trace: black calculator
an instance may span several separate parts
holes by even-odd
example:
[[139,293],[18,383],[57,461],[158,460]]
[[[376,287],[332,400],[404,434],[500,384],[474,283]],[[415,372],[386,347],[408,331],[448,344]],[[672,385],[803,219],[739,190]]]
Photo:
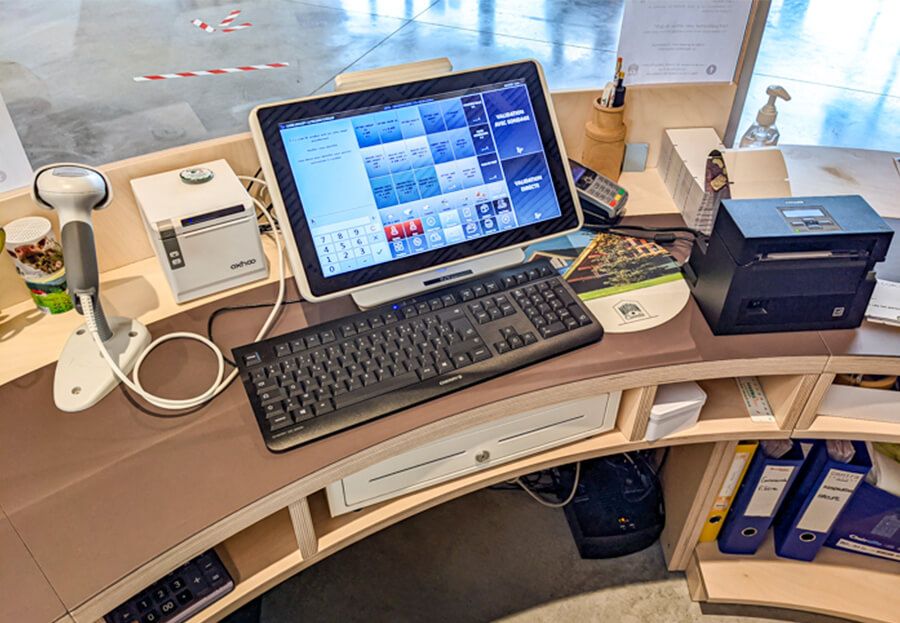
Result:
[[104,617],[105,623],[182,623],[233,590],[234,582],[219,557],[214,550],[209,550],[180,567],[143,591],[134,596]]

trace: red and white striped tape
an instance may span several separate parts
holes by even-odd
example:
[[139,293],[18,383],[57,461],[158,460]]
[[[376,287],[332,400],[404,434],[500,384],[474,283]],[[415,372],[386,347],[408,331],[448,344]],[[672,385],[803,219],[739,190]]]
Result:
[[219,24],[219,28],[223,28],[229,25],[241,14],[241,10],[232,10]]
[[198,28],[204,31],[204,32],[211,33],[215,32],[215,28],[206,23],[199,19],[194,19],[191,23]]
[[133,78],[134,82],[152,81],[156,81],[168,79],[217,75],[264,70],[288,67],[289,63],[285,62],[256,65],[252,65],[236,67],[205,70],[189,71],[166,74],[158,74],[139,76]]
[[242,23],[237,25],[221,29],[223,33],[229,33],[251,27],[253,23],[248,22]]

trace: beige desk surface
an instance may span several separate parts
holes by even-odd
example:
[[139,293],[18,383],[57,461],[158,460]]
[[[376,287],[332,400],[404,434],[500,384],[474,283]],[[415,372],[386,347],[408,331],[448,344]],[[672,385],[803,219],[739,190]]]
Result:
[[0,621],[21,623],[33,620],[44,623],[55,620],[65,615],[66,610],[20,539],[4,513],[0,512]]

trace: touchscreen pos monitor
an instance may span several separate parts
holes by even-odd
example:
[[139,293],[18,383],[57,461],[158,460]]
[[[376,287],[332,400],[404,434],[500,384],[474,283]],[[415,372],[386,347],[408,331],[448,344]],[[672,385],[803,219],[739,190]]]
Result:
[[300,292],[307,300],[319,300],[350,293],[362,307],[369,307],[522,261],[522,246],[580,229],[583,219],[541,66],[530,60],[452,73],[429,79],[261,105],[251,112],[250,125]]

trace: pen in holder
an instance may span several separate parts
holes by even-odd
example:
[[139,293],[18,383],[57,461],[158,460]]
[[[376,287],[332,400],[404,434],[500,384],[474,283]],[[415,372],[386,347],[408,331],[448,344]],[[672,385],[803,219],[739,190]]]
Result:
[[585,125],[585,136],[581,161],[587,166],[614,181],[618,180],[624,158],[626,127],[624,123],[624,115],[625,105],[611,108],[602,106],[599,99],[593,102],[593,113],[591,118]]

